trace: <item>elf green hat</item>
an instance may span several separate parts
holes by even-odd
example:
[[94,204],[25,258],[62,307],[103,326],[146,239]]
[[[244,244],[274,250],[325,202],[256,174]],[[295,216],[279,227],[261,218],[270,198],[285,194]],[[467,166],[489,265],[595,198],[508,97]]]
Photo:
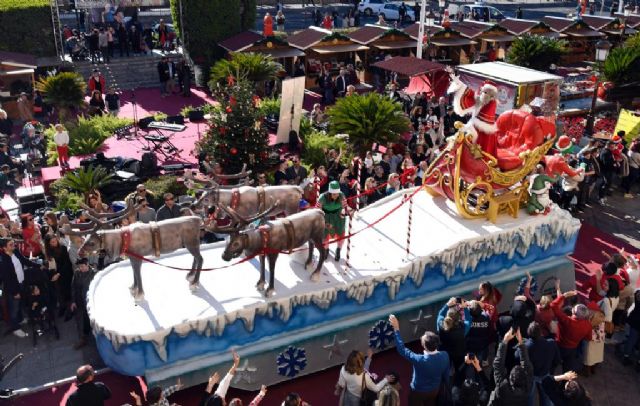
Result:
[[340,186],[338,181],[332,181],[329,183],[328,192],[331,193],[340,193],[341,191]]

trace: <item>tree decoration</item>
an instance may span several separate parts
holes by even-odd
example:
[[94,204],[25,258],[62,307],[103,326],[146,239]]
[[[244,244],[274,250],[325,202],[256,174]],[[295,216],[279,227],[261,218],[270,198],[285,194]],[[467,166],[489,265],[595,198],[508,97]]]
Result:
[[283,376],[294,377],[306,368],[307,364],[306,354],[306,350],[302,348],[298,348],[290,345],[288,348],[279,354],[276,361],[279,374]]
[[261,110],[254,107],[254,87],[248,82],[241,80],[236,80],[233,86],[222,86],[213,94],[220,103],[220,109],[211,112],[210,129],[198,144],[199,152],[210,153],[216,162],[222,163],[224,173],[231,174],[240,172],[244,164],[255,173],[264,172],[275,164],[275,160],[270,159],[271,151],[268,134],[262,123]]

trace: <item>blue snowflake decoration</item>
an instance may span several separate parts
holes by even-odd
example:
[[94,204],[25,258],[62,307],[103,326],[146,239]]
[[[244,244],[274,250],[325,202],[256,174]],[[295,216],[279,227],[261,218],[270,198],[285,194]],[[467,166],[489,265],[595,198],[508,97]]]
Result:
[[[516,295],[524,295],[524,290],[528,279],[525,275],[520,281],[518,287],[516,291]],[[530,287],[530,293],[532,297],[535,297],[538,287],[537,279],[533,276],[532,279]]]
[[394,332],[393,328],[388,321],[383,320],[379,320],[371,329],[369,332],[369,347],[377,349],[385,349],[394,339]]
[[288,348],[279,354],[276,361],[278,368],[278,373],[283,376],[294,377],[307,367],[306,351],[304,348],[300,348],[289,346]]

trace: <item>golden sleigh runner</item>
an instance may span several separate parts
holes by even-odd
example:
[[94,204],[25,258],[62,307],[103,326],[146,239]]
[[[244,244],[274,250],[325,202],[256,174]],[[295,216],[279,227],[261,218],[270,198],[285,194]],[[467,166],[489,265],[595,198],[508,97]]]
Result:
[[449,140],[447,147],[430,165],[424,177],[423,184],[426,190],[434,196],[440,195],[454,201],[459,214],[468,219],[485,218],[495,223],[499,214],[503,212],[517,218],[521,204],[526,204],[529,197],[527,177],[541,160],[554,143],[555,137],[551,137],[535,148],[521,153],[522,164],[513,170],[503,171],[499,166],[495,157],[482,151],[478,145],[473,142],[471,136],[464,131],[462,123],[456,122],[458,131],[453,140]]

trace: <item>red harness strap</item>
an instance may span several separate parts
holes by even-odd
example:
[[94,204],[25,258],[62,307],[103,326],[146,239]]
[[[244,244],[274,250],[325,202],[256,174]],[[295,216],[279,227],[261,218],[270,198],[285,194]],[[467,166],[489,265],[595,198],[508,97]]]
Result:
[[129,227],[126,227],[121,230],[121,243],[120,256],[123,256],[127,254],[130,246],[131,240],[131,233]]
[[270,238],[270,226],[266,225],[263,225],[258,228],[262,239],[262,248],[263,254],[267,254],[268,253]]
[[235,210],[239,204],[240,198],[240,193],[238,188],[233,188],[232,191],[230,206],[233,210]]

